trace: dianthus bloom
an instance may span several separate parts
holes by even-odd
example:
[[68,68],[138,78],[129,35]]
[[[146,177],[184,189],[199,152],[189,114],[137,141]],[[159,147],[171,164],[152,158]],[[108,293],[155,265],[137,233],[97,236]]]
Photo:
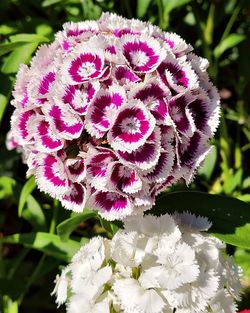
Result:
[[209,141],[213,136],[218,125],[219,115],[219,98],[216,89],[209,80],[207,73],[208,61],[191,53],[192,47],[176,34],[161,31],[158,27],[136,20],[128,20],[113,14],[104,13],[99,20],[64,24],[63,31],[58,32],[53,43],[47,46],[41,46],[31,62],[30,67],[22,65],[18,73],[12,103],[16,107],[12,118],[8,144],[9,148],[16,148],[22,152],[24,161],[28,164],[28,175],[35,175],[38,187],[43,191],[60,200],[63,206],[74,211],[81,212],[86,205],[98,210],[107,219],[120,219],[132,214],[136,214],[152,207],[156,195],[164,189],[182,178],[188,184],[192,179],[197,168],[210,150]]
[[211,227],[207,219],[186,213],[171,215],[167,214],[159,217],[151,216],[139,217],[132,217],[125,221],[125,228],[117,232],[111,241],[97,236],[80,249],[70,263],[56,279],[56,286],[53,292],[57,297],[56,301],[58,305],[66,302],[67,308],[67,313],[184,313],[236,313],[236,306],[233,300],[239,298],[240,283],[239,278],[240,269],[232,263],[232,259],[223,253],[224,245],[221,241],[201,232]]

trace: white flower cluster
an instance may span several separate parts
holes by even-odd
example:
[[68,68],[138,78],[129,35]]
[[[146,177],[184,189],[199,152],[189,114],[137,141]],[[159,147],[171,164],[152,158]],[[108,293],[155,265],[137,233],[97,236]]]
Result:
[[217,313],[236,313],[236,307],[234,300],[239,298],[240,283],[239,279],[240,269],[232,263],[232,259],[223,254],[224,244],[217,239],[201,232],[208,229],[210,225],[207,218],[199,217],[186,213],[172,215],[168,214],[158,217],[148,215],[143,218],[133,217],[125,221],[125,228],[117,232],[112,240],[96,237],[78,251],[70,263],[56,279],[56,285],[53,292],[57,297],[56,301],[58,305],[66,302],[67,308],[67,313],[202,313],[208,312]]

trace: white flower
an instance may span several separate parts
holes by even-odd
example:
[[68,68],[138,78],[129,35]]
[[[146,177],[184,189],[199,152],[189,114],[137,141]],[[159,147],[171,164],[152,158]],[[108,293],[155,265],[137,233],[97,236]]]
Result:
[[114,292],[121,304],[121,309],[122,307],[124,313],[132,313],[130,312],[138,313],[142,312],[149,313],[158,313],[162,312],[166,304],[160,295],[153,289],[144,289],[137,280],[133,279],[122,279],[116,281],[113,286]]
[[71,270],[69,269],[71,268],[67,267],[62,271],[61,276],[57,275],[55,281],[55,287],[51,294],[52,295],[56,295],[56,302],[58,305],[58,307],[67,301],[67,293],[69,281],[67,277],[67,273]]
[[221,289],[210,303],[211,311],[213,313],[219,313],[236,312],[237,308],[236,304],[234,302],[232,297],[225,289]]
[[66,302],[67,306],[67,313],[173,313],[236,313],[236,308],[234,300],[239,298],[240,285],[238,267],[234,265],[232,258],[225,258],[224,251],[225,245],[219,240],[200,231],[208,227],[207,219],[184,213],[171,216],[167,214],[159,217],[151,216],[131,217],[126,220],[124,229],[120,229],[111,240],[98,237],[92,239],[76,253],[71,262],[56,280],[56,286],[53,293],[57,295],[56,301],[59,305]]
[[102,301],[97,303],[88,302],[81,294],[77,294],[72,296],[69,304],[67,308],[67,312],[70,313],[108,313],[110,312],[109,308],[109,304],[106,298]]

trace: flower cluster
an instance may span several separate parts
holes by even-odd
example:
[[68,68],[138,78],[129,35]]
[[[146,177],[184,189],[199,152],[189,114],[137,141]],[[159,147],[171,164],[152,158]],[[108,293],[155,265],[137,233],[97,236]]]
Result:
[[128,20],[113,14],[104,13],[99,20],[64,24],[63,30],[57,33],[53,44],[41,46],[31,62],[30,67],[22,65],[18,73],[12,103],[15,107],[11,122],[12,128],[9,136],[8,147],[17,149],[22,152],[24,161],[28,164],[28,175],[35,175],[38,186],[41,190],[60,200],[65,208],[80,212],[86,204],[99,211],[107,219],[120,219],[132,214],[136,214],[152,207],[156,195],[168,186],[182,178],[188,183],[192,180],[195,171],[210,150],[209,141],[213,136],[218,125],[219,115],[219,98],[216,89],[209,80],[207,73],[208,61],[191,53],[192,47],[176,34],[161,31],[158,27],[136,20]]
[[223,254],[224,245],[221,241],[201,232],[211,227],[207,219],[187,213],[182,213],[171,216],[167,214],[160,217],[151,216],[139,217],[132,217],[125,221],[125,228],[117,232],[111,241],[97,236],[80,249],[70,263],[56,279],[56,285],[53,293],[57,296],[56,302],[60,305],[66,302],[67,306],[67,313],[122,313],[207,313],[236,313],[236,306],[233,300],[239,298],[240,283],[239,279],[240,269],[232,263],[232,259]]

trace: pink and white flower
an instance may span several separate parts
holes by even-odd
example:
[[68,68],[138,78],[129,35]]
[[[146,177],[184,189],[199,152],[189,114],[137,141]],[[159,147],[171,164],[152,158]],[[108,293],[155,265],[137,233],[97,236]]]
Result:
[[79,47],[74,53],[72,52],[65,60],[62,67],[62,76],[63,82],[68,83],[74,85],[80,84],[93,79],[99,78],[103,75],[104,71],[104,58],[103,51],[99,49],[94,50],[91,48],[85,48]]
[[103,13],[98,21],[70,22],[65,24],[62,31],[58,32],[52,44],[41,46],[31,61],[31,66],[22,65],[18,73],[13,95],[12,103],[15,109],[11,119],[11,128],[7,143],[9,149],[15,149],[22,153],[23,160],[28,166],[27,175],[34,175],[39,189],[59,200],[65,208],[80,212],[89,205],[98,210],[102,216],[108,219],[122,219],[129,215],[140,214],[153,206],[157,195],[167,187],[183,179],[190,184],[196,171],[210,150],[209,140],[213,137],[218,125],[220,109],[218,92],[209,79],[207,72],[208,62],[191,52],[192,47],[176,34],[162,31],[156,26],[133,19],[129,20],[110,13]]
[[135,150],[144,144],[152,132],[155,126],[155,120],[152,115],[145,107],[142,102],[138,101],[131,101],[126,104],[120,108],[117,115],[112,127],[109,132],[107,137],[110,144],[115,150],[126,152],[131,152]]
[[121,44],[123,53],[130,67],[136,72],[143,73],[147,73],[152,72],[158,67],[160,63],[163,59],[165,55],[165,50],[161,48],[161,43],[151,37],[134,35],[124,35],[121,40]]

